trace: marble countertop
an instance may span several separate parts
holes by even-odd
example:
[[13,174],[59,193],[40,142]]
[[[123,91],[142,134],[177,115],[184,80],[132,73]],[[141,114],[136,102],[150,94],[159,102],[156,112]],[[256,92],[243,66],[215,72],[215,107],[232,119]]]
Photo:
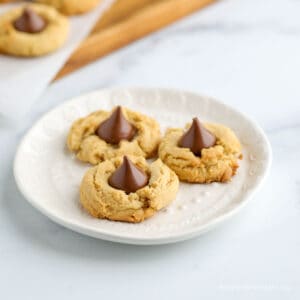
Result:
[[[0,162],[0,294],[2,299],[87,299],[92,298],[127,299],[298,299],[300,295],[300,174],[299,150],[300,146],[300,90],[299,86],[300,70],[300,0],[223,0],[165,29],[119,51],[51,85],[25,118],[14,124],[0,118],[0,146],[2,158]],[[202,237],[178,244],[150,247],[139,247],[117,244],[94,239],[70,231],[53,223],[29,205],[18,191],[12,175],[12,164],[16,148],[22,136],[40,115],[68,98],[97,88],[114,86],[147,86],[172,87],[199,92],[216,97],[246,113],[258,121],[265,130],[272,144],[274,158],[271,173],[265,185],[246,208],[229,222]]]

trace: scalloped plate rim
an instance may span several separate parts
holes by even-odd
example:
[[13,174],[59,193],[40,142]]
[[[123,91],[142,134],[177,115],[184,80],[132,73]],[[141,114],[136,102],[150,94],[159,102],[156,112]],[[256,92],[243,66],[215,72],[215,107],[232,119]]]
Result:
[[[272,149],[267,137],[262,128],[251,118],[245,114],[215,98],[198,93],[185,90],[168,88],[128,87],[117,87],[113,88],[98,89],[80,95],[67,100],[51,109],[42,115],[25,134],[18,145],[13,165],[13,171],[16,183],[20,191],[26,200],[35,208],[50,219],[56,223],[78,233],[92,237],[109,241],[114,242],[137,245],[154,245],[174,243],[196,237],[209,231],[230,218],[243,208],[263,185],[269,173],[272,161]],[[26,190],[19,175],[18,169],[21,163],[20,158],[23,145],[30,134],[47,115],[62,107],[85,97],[102,92],[114,91],[115,90],[142,90],[144,91],[159,90],[166,92],[189,94],[198,97],[204,97],[217,104],[225,107],[238,114],[248,121],[263,138],[267,151],[267,160],[260,180],[255,187],[253,187],[246,197],[232,209],[215,218],[206,224],[192,230],[183,231],[179,234],[174,233],[167,236],[153,237],[148,238],[136,237],[133,235],[120,234],[104,231],[95,230],[87,226],[83,226],[74,222],[67,221],[41,206]]]

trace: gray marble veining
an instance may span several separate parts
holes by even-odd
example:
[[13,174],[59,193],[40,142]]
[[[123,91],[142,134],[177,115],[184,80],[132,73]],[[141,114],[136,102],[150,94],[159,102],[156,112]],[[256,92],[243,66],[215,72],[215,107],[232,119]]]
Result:
[[[0,170],[0,268],[1,296],[5,299],[77,299],[97,297],[135,299],[142,295],[144,299],[164,298],[187,299],[298,299],[300,295],[300,234],[300,162],[299,158],[300,138],[300,90],[299,86],[300,70],[300,0],[224,0],[169,27],[115,53],[51,85],[25,118],[14,124],[0,118],[0,147],[1,151]],[[31,207],[18,192],[12,175],[12,164],[15,151],[21,137],[40,115],[68,98],[93,89],[110,86],[158,86],[185,89],[210,95],[218,98],[255,118],[264,127],[272,145],[274,157],[271,173],[266,183],[249,206],[224,226],[198,239],[174,245],[145,248],[114,244],[82,236],[54,224]]]

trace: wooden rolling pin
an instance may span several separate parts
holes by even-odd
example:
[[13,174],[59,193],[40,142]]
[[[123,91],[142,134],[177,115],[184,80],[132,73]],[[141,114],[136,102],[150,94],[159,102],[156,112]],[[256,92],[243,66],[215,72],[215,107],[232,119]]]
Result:
[[112,52],[169,24],[217,0],[118,0],[103,16],[96,25],[90,35],[72,55],[57,75],[55,80],[60,78],[91,62]]

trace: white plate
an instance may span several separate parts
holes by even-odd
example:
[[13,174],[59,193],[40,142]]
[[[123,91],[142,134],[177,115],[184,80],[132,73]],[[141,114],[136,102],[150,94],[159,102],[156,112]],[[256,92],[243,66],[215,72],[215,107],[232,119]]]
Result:
[[[271,163],[271,149],[268,141],[262,130],[256,123],[237,111],[211,98],[198,95],[192,93],[166,89],[124,88],[101,90],[73,99],[61,105],[48,113],[38,121],[22,140],[16,155],[14,169],[15,178],[20,190],[28,201],[44,214],[54,221],[66,227],[81,233],[98,238],[125,243],[138,244],[159,244],[175,242],[196,236],[210,229],[238,211],[261,185],[265,178]],[[230,183],[225,184],[215,183],[205,185],[195,184],[181,184],[177,197],[169,207],[161,211],[151,218],[139,224],[132,224],[95,219],[86,213],[81,207],[79,201],[79,187],[82,176],[89,166],[76,160],[72,154],[67,151],[65,144],[68,131],[73,121],[97,109],[109,109],[118,104],[143,112],[156,118],[161,124],[163,130],[168,126],[183,126],[195,116],[199,116],[202,120],[222,123],[233,129],[242,143],[244,156],[237,174]]]

